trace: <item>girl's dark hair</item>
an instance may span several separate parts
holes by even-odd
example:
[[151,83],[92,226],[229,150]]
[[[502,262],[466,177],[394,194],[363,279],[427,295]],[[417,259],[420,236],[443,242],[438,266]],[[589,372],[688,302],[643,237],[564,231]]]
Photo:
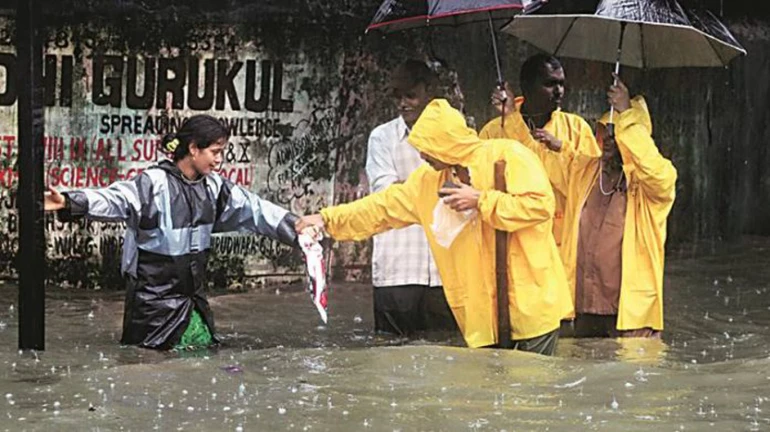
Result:
[[224,125],[213,117],[209,115],[196,115],[189,118],[176,133],[170,133],[163,136],[160,146],[162,151],[172,156],[175,162],[182,159],[187,156],[190,152],[189,148],[191,143],[195,143],[198,148],[202,149],[207,147],[219,140],[229,136],[228,132]]

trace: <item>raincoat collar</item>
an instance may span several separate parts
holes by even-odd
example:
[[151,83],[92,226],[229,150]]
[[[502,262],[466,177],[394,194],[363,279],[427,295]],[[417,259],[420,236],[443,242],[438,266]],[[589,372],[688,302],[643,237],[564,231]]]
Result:
[[468,127],[464,117],[459,111],[451,107],[446,99],[434,99],[425,108],[409,134],[408,142],[418,150],[444,163],[451,165],[469,166],[472,161],[474,152],[483,145],[475,130]]
[[165,171],[169,174],[179,179],[185,183],[190,184],[196,184],[202,182],[205,178],[205,176],[199,176],[197,179],[193,180],[186,178],[179,168],[171,160],[165,160],[158,163],[157,167]]
[[[524,114],[521,109],[525,101],[524,96],[518,96],[514,98],[514,103],[515,111],[519,113],[522,117],[526,124],[526,119],[524,118]],[[549,117],[548,121],[544,124],[547,125],[553,121],[554,117],[554,113],[561,112],[561,107],[557,107],[551,114],[550,119]]]

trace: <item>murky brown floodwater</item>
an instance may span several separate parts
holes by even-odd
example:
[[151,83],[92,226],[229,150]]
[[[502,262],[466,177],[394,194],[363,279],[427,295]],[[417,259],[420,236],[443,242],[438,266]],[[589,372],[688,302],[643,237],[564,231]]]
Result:
[[399,340],[371,336],[371,292],[363,286],[337,285],[331,295],[330,326],[323,327],[306,294],[294,288],[215,297],[212,301],[220,333],[226,336],[226,345],[217,351],[171,354],[118,346],[123,298],[117,293],[49,291],[47,306],[47,351],[38,354],[17,352],[16,286],[0,284],[0,430],[80,431],[213,430],[276,431],[443,430],[536,431],[751,431],[770,430],[770,239],[749,239],[714,256],[700,259],[669,259],[667,277],[667,327],[663,341],[561,340],[556,358],[548,358],[524,353],[458,348],[459,339],[443,340],[438,335],[402,346]]

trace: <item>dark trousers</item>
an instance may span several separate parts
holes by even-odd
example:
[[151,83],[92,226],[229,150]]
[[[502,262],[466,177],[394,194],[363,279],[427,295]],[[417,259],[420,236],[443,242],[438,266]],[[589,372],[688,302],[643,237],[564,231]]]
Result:
[[445,297],[442,287],[432,287],[421,285],[402,285],[404,286],[373,287],[375,331],[405,336],[410,336],[417,332],[428,331],[458,331],[458,328]]
[[[534,338],[519,340],[513,340],[511,349],[517,350],[550,356],[554,354],[559,336],[559,329]],[[490,348],[499,348],[499,344],[487,347]]]
[[607,338],[630,337],[653,338],[660,338],[661,332],[648,328],[621,331],[616,329],[617,315],[577,314],[574,321],[562,321],[561,335],[565,337],[586,338]]

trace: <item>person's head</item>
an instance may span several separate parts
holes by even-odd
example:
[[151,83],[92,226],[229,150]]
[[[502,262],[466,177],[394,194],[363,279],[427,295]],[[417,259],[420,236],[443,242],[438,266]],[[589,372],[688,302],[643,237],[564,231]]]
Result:
[[597,141],[602,150],[602,161],[606,167],[614,167],[622,163],[621,156],[614,136],[610,134],[609,129],[602,121],[596,124],[596,135]]
[[548,114],[560,107],[565,93],[565,76],[563,68],[558,59],[552,56],[538,54],[527,59],[522,66],[520,73],[520,84],[525,101],[526,109],[530,114]]
[[206,175],[218,168],[222,161],[222,155],[228,139],[228,132],[221,122],[208,115],[195,115],[187,120],[176,133],[170,133],[164,136],[161,141],[161,149],[171,155],[174,162],[178,164],[183,161],[189,164],[199,175]]
[[391,94],[395,101],[399,113],[410,128],[416,122],[425,107],[435,95],[437,84],[437,77],[423,61],[411,59],[401,64],[392,72],[389,85]]
[[436,171],[441,171],[451,167],[452,165],[441,161],[436,158],[431,156],[424,152],[420,152],[421,158]]
[[423,159],[434,169],[440,171],[453,166],[466,166],[472,159],[473,155],[482,145],[475,130],[468,127],[464,115],[454,108],[444,99],[434,99],[427,106],[409,134],[408,141],[420,154]]

